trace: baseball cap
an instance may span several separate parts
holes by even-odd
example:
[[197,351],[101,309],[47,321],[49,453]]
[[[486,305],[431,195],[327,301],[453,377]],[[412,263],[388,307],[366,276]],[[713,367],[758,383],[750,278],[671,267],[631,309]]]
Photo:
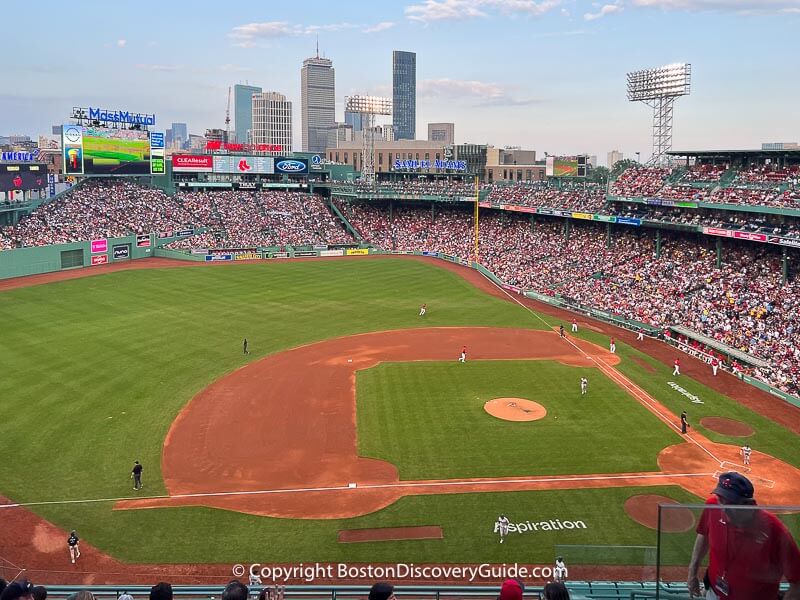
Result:
[[378,582],[373,585],[369,593],[369,600],[388,600],[393,593],[394,586],[387,582]]
[[754,488],[751,482],[744,476],[736,472],[727,472],[719,475],[719,482],[712,493],[716,494],[732,504],[738,504],[753,498]]
[[522,600],[524,588],[524,584],[520,581],[516,579],[508,579],[503,582],[500,593],[499,600]]

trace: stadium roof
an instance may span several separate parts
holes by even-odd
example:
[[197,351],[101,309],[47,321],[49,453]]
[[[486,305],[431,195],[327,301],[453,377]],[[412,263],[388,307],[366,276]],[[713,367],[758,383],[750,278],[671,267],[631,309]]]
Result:
[[675,156],[689,156],[712,155],[746,155],[761,154],[765,155],[790,154],[796,154],[800,157],[800,148],[794,148],[790,149],[776,149],[764,150],[760,149],[744,150],[672,150],[667,152],[668,155]]

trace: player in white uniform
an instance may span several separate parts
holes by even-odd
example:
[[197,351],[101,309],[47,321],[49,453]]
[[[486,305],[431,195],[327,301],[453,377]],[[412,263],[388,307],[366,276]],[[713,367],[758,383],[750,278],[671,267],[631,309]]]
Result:
[[459,361],[460,362],[464,363],[466,360],[466,347],[464,346],[460,354]]
[[564,562],[563,557],[560,556],[556,558],[555,565],[553,573],[556,582],[564,582],[567,577],[567,568]]
[[571,330],[573,333],[578,332],[578,325],[576,319],[573,319],[571,325]]
[[421,305],[419,315],[421,317],[425,315],[426,314],[427,306],[428,305],[425,304]]
[[750,459],[752,450],[748,444],[745,444],[741,449],[741,454],[743,458],[743,464],[749,466],[750,464]]
[[508,534],[510,521],[505,515],[501,514],[497,521],[497,530],[500,536],[500,543],[503,543],[504,539]]
[[583,377],[580,380],[581,395],[585,395],[587,393],[588,383],[588,382],[587,378]]

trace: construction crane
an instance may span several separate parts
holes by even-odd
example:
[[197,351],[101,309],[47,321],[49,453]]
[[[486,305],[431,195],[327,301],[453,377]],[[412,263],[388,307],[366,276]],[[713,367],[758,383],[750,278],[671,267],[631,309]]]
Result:
[[225,121],[225,128],[226,142],[230,141],[230,114],[231,92],[231,88],[229,85],[228,92],[227,105]]

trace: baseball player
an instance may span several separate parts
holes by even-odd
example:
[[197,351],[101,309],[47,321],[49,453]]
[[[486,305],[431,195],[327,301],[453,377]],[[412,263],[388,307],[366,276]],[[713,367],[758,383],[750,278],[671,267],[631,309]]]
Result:
[[564,582],[567,577],[567,568],[564,562],[563,557],[559,556],[556,559],[553,573],[556,582]]
[[571,331],[574,333],[578,332],[578,327],[577,320],[573,318],[571,325]]
[[676,358],[674,362],[674,367],[672,375],[675,376],[679,376],[680,374],[680,359]]
[[713,356],[711,360],[711,362],[712,372],[714,376],[717,376],[718,369],[719,365],[719,361],[717,357]]
[[422,304],[420,308],[419,317],[423,317],[426,314],[427,306],[426,304]]
[[243,354],[245,355],[249,355],[250,353],[248,347],[249,346],[247,338],[244,338],[243,341]]
[[459,362],[464,363],[466,360],[466,346],[464,346],[460,354]]
[[500,536],[500,543],[502,544],[509,531],[509,526],[510,522],[508,518],[502,513],[497,520],[497,530]]
[[644,340],[644,330],[640,328],[638,331],[637,338],[638,341],[640,341]]
[[79,539],[77,535],[75,530],[72,530],[69,537],[67,541],[71,560],[72,564],[75,564],[76,560],[80,557],[79,543]]
[[586,377],[581,377],[580,381],[581,395],[585,395],[587,392],[588,385],[588,381]]
[[565,336],[565,331],[562,323],[559,326],[559,333],[560,337],[564,338]]
[[612,336],[612,338],[610,338],[610,351],[611,353],[615,353],[616,349],[615,340]]
[[143,466],[139,463],[140,462],[136,460],[131,472],[131,477],[134,481],[134,490],[139,490],[143,485],[141,481],[141,475],[143,470]]
[[752,451],[749,444],[745,444],[740,451],[743,458],[743,464],[749,467],[751,454]]

